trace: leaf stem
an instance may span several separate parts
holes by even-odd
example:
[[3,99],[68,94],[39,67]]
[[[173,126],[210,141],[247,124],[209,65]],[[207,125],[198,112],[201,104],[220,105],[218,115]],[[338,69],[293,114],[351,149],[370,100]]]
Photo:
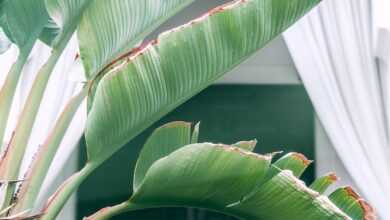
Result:
[[54,220],[62,209],[63,207],[74,191],[76,191],[79,186],[89,175],[91,173],[98,167],[94,164],[87,163],[80,171],[74,174],[63,183],[58,190],[54,193],[45,206],[42,211],[43,215],[40,220]]
[[[14,95],[24,66],[31,51],[31,48],[25,52],[21,50],[16,61],[12,66],[10,70],[0,91],[0,107],[1,105],[0,112],[0,143],[2,143],[4,138],[5,131],[7,126],[8,119]],[[2,149],[2,146],[0,146],[0,149]]]
[[85,98],[88,92],[88,87],[86,84],[83,89],[74,97],[70,100],[63,110],[56,123],[53,129],[42,146],[38,151],[37,156],[33,159],[32,165],[30,169],[27,173],[25,177],[26,181],[22,183],[21,187],[18,192],[17,199],[18,203],[16,205],[12,210],[12,213],[17,213],[28,209],[32,209],[35,201],[41,188],[43,182],[46,176],[50,166],[64,136],[67,130],[70,125],[73,118],[79,107]]
[[88,217],[84,218],[84,220],[107,220],[111,218],[120,214],[132,211],[143,209],[146,207],[131,203],[131,201],[126,201],[124,202],[119,204],[111,207],[107,207],[100,210],[94,214]]
[[[56,64],[68,42],[71,36],[70,34],[69,37],[60,42],[57,47],[52,49],[52,53],[48,60],[38,73],[35,79],[18,121],[13,137],[7,147],[6,153],[0,163],[0,179],[9,180],[18,178],[20,168],[31,132],[47,85],[51,74]],[[13,186],[6,186],[4,197],[3,208],[9,205],[12,199],[15,187]]]

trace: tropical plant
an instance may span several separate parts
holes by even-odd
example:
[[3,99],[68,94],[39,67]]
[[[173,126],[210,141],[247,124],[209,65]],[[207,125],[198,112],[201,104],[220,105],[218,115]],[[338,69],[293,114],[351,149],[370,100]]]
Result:
[[108,219],[123,212],[160,207],[194,207],[212,210],[234,216],[238,219],[273,219],[277,220],[288,219],[294,220],[309,219],[374,219],[373,209],[349,187],[337,189],[327,197],[323,193],[337,178],[333,173],[315,180],[308,188],[299,178],[311,162],[304,155],[297,153],[290,153],[271,163],[272,158],[279,153],[260,155],[252,152],[256,146],[257,140],[243,141],[230,145],[207,143],[197,143],[199,132],[199,123],[192,132],[191,124],[186,122],[173,122],[156,129],[146,142],[139,156],[134,173],[133,186],[133,194],[129,200],[115,206],[103,209],[87,219]]
[[[208,86],[224,74],[239,64],[291,25],[317,4],[321,0],[238,0],[214,9],[187,24],[161,34],[158,39],[139,47],[135,46],[163,22],[195,0],[54,0],[0,0],[0,26],[8,39],[19,48],[19,54],[0,90],[0,140],[4,139],[4,134],[15,92],[24,65],[35,43],[39,40],[52,47],[51,56],[38,72],[19,118],[12,137],[2,148],[3,152],[0,163],[0,177],[2,188],[1,215],[3,219],[19,219],[28,218],[55,219],[69,197],[87,177],[131,139],[164,115]],[[23,180],[18,179],[21,165],[42,99],[45,90],[54,67],[73,34],[77,33],[81,58],[87,80],[83,89],[68,102],[46,140],[40,148]],[[82,102],[87,96],[89,104],[87,124],[85,130],[88,160],[84,167],[67,180],[49,200],[42,211],[38,213],[31,213],[45,177],[72,118]],[[137,194],[141,200],[145,198],[138,191],[147,186],[137,177]],[[1,51],[7,50],[9,44],[1,38]],[[217,151],[226,147],[211,147]],[[226,198],[226,202],[231,202],[234,198]],[[191,146],[187,149],[203,148]],[[20,181],[20,188],[16,187]]]

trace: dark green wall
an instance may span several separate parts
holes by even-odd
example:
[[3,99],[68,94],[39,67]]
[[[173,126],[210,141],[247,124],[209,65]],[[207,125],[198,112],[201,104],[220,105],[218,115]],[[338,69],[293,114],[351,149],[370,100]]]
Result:
[[[257,138],[259,142],[257,152],[265,153],[283,150],[284,152],[297,151],[303,153],[314,160],[314,112],[308,97],[303,87],[296,85],[292,86],[258,85],[254,86],[221,85],[210,87],[172,112],[136,138],[95,172],[81,187],[78,193],[78,220],[100,208],[120,202],[128,198],[131,194],[131,178],[136,158],[142,145],[152,129],[169,121],[182,120],[196,122],[201,120],[201,130],[200,141],[230,143]],[[114,219],[155,220],[184,220],[186,213],[184,209],[157,209],[137,212],[119,217]],[[311,166],[303,178],[310,182],[314,177],[314,166]],[[208,213],[204,219],[227,219],[218,215]],[[85,153],[81,154],[80,165],[85,159]]]

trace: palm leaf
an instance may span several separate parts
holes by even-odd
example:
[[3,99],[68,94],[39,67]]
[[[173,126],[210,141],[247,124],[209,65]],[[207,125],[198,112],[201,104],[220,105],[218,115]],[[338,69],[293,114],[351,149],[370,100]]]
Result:
[[89,114],[86,131],[87,148],[90,163],[98,165],[109,157],[128,141],[161,117],[209,85],[224,74],[236,66],[287,28],[319,2],[319,0],[249,0],[245,1],[236,1],[213,10],[196,20],[163,34],[155,41],[135,50],[131,53],[112,64],[103,77],[97,89],[96,96]]
[[[194,207],[207,209],[237,217],[238,219],[253,220],[267,219],[272,220],[283,220],[287,219],[294,220],[308,219],[325,220],[339,220],[350,219],[357,220],[370,219],[363,216],[375,216],[372,209],[361,197],[351,196],[350,191],[346,193],[344,189],[337,190],[330,196],[330,200],[324,195],[309,188],[295,176],[294,171],[299,173],[305,169],[307,159],[302,155],[296,153],[288,154],[272,164],[270,155],[265,156],[253,153],[235,146],[229,146],[221,144],[203,143],[186,145],[181,147],[169,154],[156,159],[154,151],[163,151],[167,152],[173,150],[172,145],[159,144],[160,137],[154,134],[147,140],[146,146],[149,150],[143,152],[137,163],[142,163],[150,157],[155,161],[151,164],[141,182],[131,198],[120,205],[103,209],[88,219],[106,219],[122,212],[140,209],[163,207]],[[163,144],[168,137],[178,140],[182,133],[181,127],[173,128],[164,126],[158,129],[158,133],[167,133],[171,135],[162,137]],[[269,178],[273,168],[283,165],[283,169]],[[301,162],[305,165],[297,166]],[[352,202],[356,206],[351,206]]]

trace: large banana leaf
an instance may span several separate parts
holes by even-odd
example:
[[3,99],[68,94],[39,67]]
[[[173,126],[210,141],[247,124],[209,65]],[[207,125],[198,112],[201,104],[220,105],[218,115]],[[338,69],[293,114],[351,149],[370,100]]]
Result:
[[[145,147],[149,149],[142,152],[137,164],[154,161],[149,167],[130,200],[119,205],[103,209],[88,219],[107,219],[125,211],[161,207],[197,207],[216,211],[247,220],[300,220],[305,219],[328,220],[343,220],[348,219],[359,220],[374,219],[374,213],[371,207],[362,199],[343,189],[336,190],[331,196],[331,200],[326,196],[307,187],[296,175],[302,173],[308,165],[308,161],[303,155],[295,153],[288,154],[275,162],[271,165],[272,154],[265,156],[253,153],[239,147],[220,144],[202,143],[171,148],[183,137],[184,122],[175,122],[168,126],[164,126],[158,129],[157,133],[168,134],[161,136],[154,134],[150,136]],[[172,152],[166,155],[163,153],[157,158],[155,152]],[[167,140],[171,140],[173,144],[168,144]],[[364,218],[369,215],[373,218]],[[274,173],[274,168],[279,171]],[[163,144],[159,144],[160,139]]]
[[93,1],[85,11],[78,29],[78,35],[80,47],[80,51],[88,78],[89,78],[101,71],[107,65],[120,55],[126,52],[132,48],[145,37],[168,18],[176,13],[195,0],[105,0],[103,1]]
[[247,0],[245,1],[236,1],[213,10],[207,14],[187,24],[160,35],[156,41],[135,50],[130,54],[114,63],[102,79],[97,89],[96,96],[89,114],[86,131],[88,154],[90,162],[98,165],[109,157],[128,141],[158,119],[209,85],[224,74],[236,66],[287,28],[319,2],[319,0]]

